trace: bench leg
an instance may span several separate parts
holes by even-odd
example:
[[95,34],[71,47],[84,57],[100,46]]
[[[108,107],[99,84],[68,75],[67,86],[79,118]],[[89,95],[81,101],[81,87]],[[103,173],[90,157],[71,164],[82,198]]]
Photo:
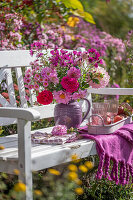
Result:
[[22,169],[22,172],[20,168],[19,172],[20,170],[19,179],[19,180],[23,182],[26,186],[26,191],[24,196],[24,200],[33,200],[32,189],[32,172],[26,172],[25,170],[25,174]]
[[18,134],[18,168],[20,172],[19,179],[21,181],[26,185],[26,190],[24,200],[33,200],[32,191],[32,175],[31,152],[31,122],[25,121],[27,120],[18,119],[18,128],[17,126]]

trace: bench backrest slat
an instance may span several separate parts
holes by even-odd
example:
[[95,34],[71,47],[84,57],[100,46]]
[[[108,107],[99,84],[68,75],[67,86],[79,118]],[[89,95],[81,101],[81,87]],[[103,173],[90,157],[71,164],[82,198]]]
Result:
[[0,63],[0,68],[4,68],[11,67],[9,68],[20,67],[24,67],[29,66],[30,62],[35,60],[35,57],[31,57],[30,52],[29,54],[29,50],[13,50],[9,51],[1,51],[0,54],[0,58],[1,62]]
[[98,88],[100,89],[89,88],[88,91],[89,93],[98,94],[113,95],[133,95],[133,88]]
[[16,73],[16,76],[19,90],[19,94],[21,103],[21,107],[25,108],[28,107],[26,98],[24,97],[26,96],[24,84],[22,72],[21,68],[17,68],[15,69]]
[[7,69],[6,72],[7,70],[6,76],[7,86],[9,98],[11,106],[16,107],[17,107],[16,102],[15,93],[13,84],[13,80],[11,72],[11,69]]

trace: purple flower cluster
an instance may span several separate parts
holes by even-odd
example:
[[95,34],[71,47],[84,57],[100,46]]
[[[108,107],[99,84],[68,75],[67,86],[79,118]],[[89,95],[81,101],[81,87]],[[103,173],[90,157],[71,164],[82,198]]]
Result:
[[109,34],[108,34],[97,29],[95,25],[92,25],[86,22],[82,19],[80,19],[80,23],[78,23],[77,27],[72,28],[68,27],[64,30],[65,35],[64,38],[64,47],[67,48],[73,48],[77,49],[78,47],[91,48],[95,48],[98,52],[99,50],[100,55],[104,57],[110,56],[108,50],[111,48],[114,53],[114,59],[117,60],[121,61],[123,58],[125,50],[125,46],[123,41],[121,39],[117,38],[114,37]]

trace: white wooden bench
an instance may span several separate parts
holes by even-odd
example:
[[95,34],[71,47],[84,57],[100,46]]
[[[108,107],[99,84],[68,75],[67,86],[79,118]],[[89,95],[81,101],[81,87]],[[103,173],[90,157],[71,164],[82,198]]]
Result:
[[[34,102],[34,97],[31,93],[31,106],[29,109],[27,103],[25,96],[25,91],[22,73],[22,67],[27,68],[30,62],[34,60],[30,55],[28,50],[19,50],[15,51],[0,51],[0,84],[4,78],[7,84],[10,103],[0,94],[0,103],[4,107],[0,107],[0,126],[3,126],[17,123],[17,134],[12,135],[4,137],[0,137],[0,145],[2,145],[6,148],[0,151],[0,172],[5,172],[10,174],[14,174],[14,169],[18,169],[20,171],[19,178],[27,187],[25,195],[25,200],[32,200],[32,171],[36,171],[44,169],[58,165],[64,163],[71,161],[71,155],[77,154],[79,158],[87,157],[91,155],[95,155],[96,153],[95,143],[92,141],[83,139],[78,141],[66,144],[60,145],[39,145],[31,144],[31,121],[34,121],[46,118],[50,118],[53,117],[54,111],[54,104],[43,106],[33,106]],[[126,89],[122,88],[106,88],[104,89],[88,89],[89,93],[88,98],[90,99],[92,93],[102,94],[117,95],[133,95],[133,89],[131,88]],[[14,71],[16,75],[20,98],[21,104],[21,108],[17,108],[15,94],[13,84],[12,71]],[[46,128],[45,132],[50,132],[52,128]]]

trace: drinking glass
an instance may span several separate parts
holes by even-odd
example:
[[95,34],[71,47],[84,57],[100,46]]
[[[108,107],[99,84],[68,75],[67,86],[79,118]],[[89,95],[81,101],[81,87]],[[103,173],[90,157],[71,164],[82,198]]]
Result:
[[116,116],[118,112],[119,100],[112,99],[110,100],[105,100],[103,101],[109,105],[108,108],[108,109],[107,113],[110,118],[111,118],[111,122],[112,124],[114,120],[114,116]]
[[[92,115],[95,114],[96,114],[100,115],[103,119],[105,122],[106,120],[107,113],[109,109],[109,103],[101,102],[95,102],[97,103],[93,103],[92,106]],[[95,125],[102,125],[102,123],[101,119],[97,116],[92,116],[92,124]]]

